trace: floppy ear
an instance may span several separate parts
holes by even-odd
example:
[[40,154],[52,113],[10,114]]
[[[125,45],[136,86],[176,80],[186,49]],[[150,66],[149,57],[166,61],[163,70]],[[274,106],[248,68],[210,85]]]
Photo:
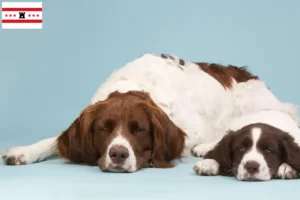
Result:
[[235,134],[235,132],[231,131],[229,131],[219,142],[215,147],[215,148],[207,153],[204,157],[204,159],[212,159],[216,160],[219,164],[219,174],[221,175],[228,176],[232,175],[232,166],[233,158],[231,146],[232,146],[233,138],[233,134]]
[[174,159],[180,158],[182,152],[184,148],[185,142],[185,138],[186,134],[172,122],[166,114],[157,106],[153,103],[149,104],[143,104],[144,107],[149,115],[150,120],[152,124],[153,144],[152,157],[152,161],[155,167],[162,168],[169,168],[175,166],[169,162],[171,162]]
[[79,117],[71,124],[69,128],[62,133],[58,138],[58,150],[60,156],[69,160],[74,163],[82,164],[95,165],[99,157],[94,147],[92,138],[91,129],[93,121],[93,104],[82,111]]
[[281,140],[284,151],[284,162],[289,165],[295,170],[298,172],[300,172],[300,148],[298,144],[296,142],[295,144],[294,138],[289,135],[288,133],[284,133],[284,136]]

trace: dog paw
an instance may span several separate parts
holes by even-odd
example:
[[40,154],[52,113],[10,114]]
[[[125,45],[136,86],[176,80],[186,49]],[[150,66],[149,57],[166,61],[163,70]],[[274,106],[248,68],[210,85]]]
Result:
[[209,143],[205,144],[199,144],[195,146],[192,150],[192,154],[197,157],[201,157],[205,156],[208,152],[212,150],[213,146],[212,148],[212,145]]
[[194,171],[199,175],[206,175],[213,176],[218,175],[219,171],[219,164],[216,160],[212,159],[203,159],[205,160],[198,161],[194,167]]
[[1,152],[2,158],[7,165],[23,165],[32,163],[36,161],[35,154],[30,151],[32,150],[28,147],[24,146],[20,146],[20,147],[11,148],[2,153]]
[[277,173],[277,177],[283,179],[294,179],[298,178],[298,172],[292,168],[292,167],[285,163],[281,164],[279,168]]

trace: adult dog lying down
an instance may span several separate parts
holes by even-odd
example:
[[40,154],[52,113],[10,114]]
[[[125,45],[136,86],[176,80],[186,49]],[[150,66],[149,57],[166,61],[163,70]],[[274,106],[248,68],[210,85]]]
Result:
[[297,116],[293,106],[280,102],[271,92],[262,81],[244,69],[233,66],[226,67],[216,64],[189,62],[174,56],[146,54],[129,63],[112,74],[97,90],[91,102],[60,136],[44,140],[29,146],[23,146],[12,148],[1,154],[7,164],[17,165],[37,162],[57,153],[62,157],[78,164],[98,165],[102,171],[125,172],[133,172],[144,167],[152,166],[160,168],[173,167],[171,161],[182,156],[189,155],[191,151],[196,155],[200,155],[204,145],[219,140],[225,135],[229,124],[241,116],[265,110],[275,110],[293,116],[296,120]]

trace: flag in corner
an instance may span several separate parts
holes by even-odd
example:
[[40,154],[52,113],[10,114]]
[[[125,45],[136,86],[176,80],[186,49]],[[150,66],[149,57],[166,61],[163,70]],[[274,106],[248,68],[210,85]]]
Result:
[[2,2],[2,28],[5,29],[42,29],[42,2]]

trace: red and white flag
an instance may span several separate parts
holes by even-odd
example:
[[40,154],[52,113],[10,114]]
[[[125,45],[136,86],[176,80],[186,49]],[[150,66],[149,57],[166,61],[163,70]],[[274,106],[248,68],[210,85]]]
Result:
[[5,29],[42,29],[42,2],[2,2],[2,28]]

